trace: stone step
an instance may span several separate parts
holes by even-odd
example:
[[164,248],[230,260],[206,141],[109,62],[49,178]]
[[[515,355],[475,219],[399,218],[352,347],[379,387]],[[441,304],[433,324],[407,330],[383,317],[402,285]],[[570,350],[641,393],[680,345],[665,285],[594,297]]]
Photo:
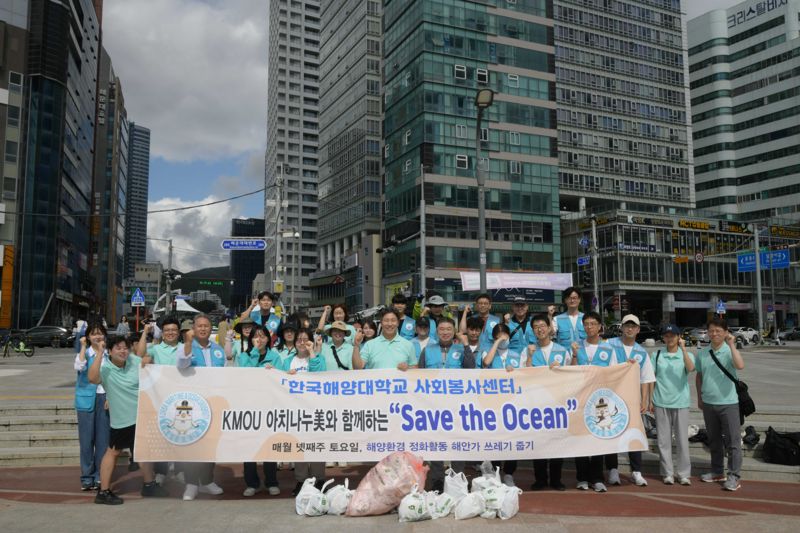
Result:
[[[761,441],[754,447],[743,444],[742,448],[743,456],[748,457],[763,458],[763,442],[765,438],[762,434]],[[701,443],[696,443],[690,442],[689,445],[690,455],[699,456],[710,453],[707,447]],[[656,439],[649,439],[650,450],[657,454],[658,446]],[[675,447],[673,443],[673,453],[675,453]],[[0,441],[0,445],[2,445],[2,441]]]
[[[64,446],[62,447],[34,448],[0,448],[0,467],[50,466],[80,466],[80,454],[79,447],[75,446]],[[128,464],[129,460],[128,451],[123,451],[117,462],[118,465]]]
[[0,454],[4,448],[21,448],[26,447],[37,448],[50,447],[79,446],[79,441],[77,429],[69,429],[71,430],[41,431],[12,431],[0,432]]
[[0,432],[28,431],[45,430],[63,430],[72,429],[77,432],[77,418],[74,411],[70,414],[18,416],[0,418]]
[[46,402],[16,403],[12,404],[4,403],[0,405],[0,419],[21,416],[61,415],[66,414],[75,413],[73,402],[63,402]]

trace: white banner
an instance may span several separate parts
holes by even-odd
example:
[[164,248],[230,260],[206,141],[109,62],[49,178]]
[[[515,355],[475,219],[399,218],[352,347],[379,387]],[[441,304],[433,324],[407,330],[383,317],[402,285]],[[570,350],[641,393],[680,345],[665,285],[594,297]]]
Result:
[[[512,273],[486,272],[487,290],[523,288],[557,290],[563,290],[573,285],[572,274],[568,273]],[[460,272],[462,287],[463,291],[475,291],[480,290],[480,272]]]

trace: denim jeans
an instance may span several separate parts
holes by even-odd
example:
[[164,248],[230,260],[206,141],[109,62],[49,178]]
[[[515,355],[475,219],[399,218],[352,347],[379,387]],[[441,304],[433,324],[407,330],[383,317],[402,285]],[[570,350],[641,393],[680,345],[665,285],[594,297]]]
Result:
[[106,394],[96,394],[94,412],[77,411],[78,428],[80,449],[81,479],[81,484],[90,484],[94,482],[99,482],[100,466],[103,456],[107,450],[109,443],[110,424],[108,412],[105,408]]

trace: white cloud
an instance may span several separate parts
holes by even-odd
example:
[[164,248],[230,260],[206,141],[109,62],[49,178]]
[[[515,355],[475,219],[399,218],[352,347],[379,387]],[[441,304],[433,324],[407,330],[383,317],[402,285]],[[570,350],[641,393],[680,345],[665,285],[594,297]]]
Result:
[[[229,265],[229,253],[221,250],[220,241],[230,235],[231,220],[238,217],[242,210],[241,202],[230,202],[206,207],[175,212],[149,214],[148,219],[148,238],[172,239],[174,248],[173,259],[173,268],[185,272],[213,266]],[[201,200],[187,201],[176,198],[165,198],[149,203],[148,210],[172,209],[211,202],[219,200],[220,196],[211,195]],[[160,261],[166,269],[168,262],[168,242],[147,240],[147,261]]]
[[201,2],[189,0],[105,0],[103,11],[103,38],[117,74],[120,78],[129,119],[152,129],[151,153],[171,161],[209,160],[239,155],[256,150],[263,150],[266,141],[267,47],[267,3],[263,0],[227,0],[215,2]]

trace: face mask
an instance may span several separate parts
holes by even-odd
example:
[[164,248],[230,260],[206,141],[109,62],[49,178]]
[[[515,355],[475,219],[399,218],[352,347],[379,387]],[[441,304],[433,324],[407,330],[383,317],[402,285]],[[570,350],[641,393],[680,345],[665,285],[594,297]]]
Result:
[[498,345],[498,349],[503,350],[504,350],[508,349],[509,345],[509,341],[507,340],[502,340]]

